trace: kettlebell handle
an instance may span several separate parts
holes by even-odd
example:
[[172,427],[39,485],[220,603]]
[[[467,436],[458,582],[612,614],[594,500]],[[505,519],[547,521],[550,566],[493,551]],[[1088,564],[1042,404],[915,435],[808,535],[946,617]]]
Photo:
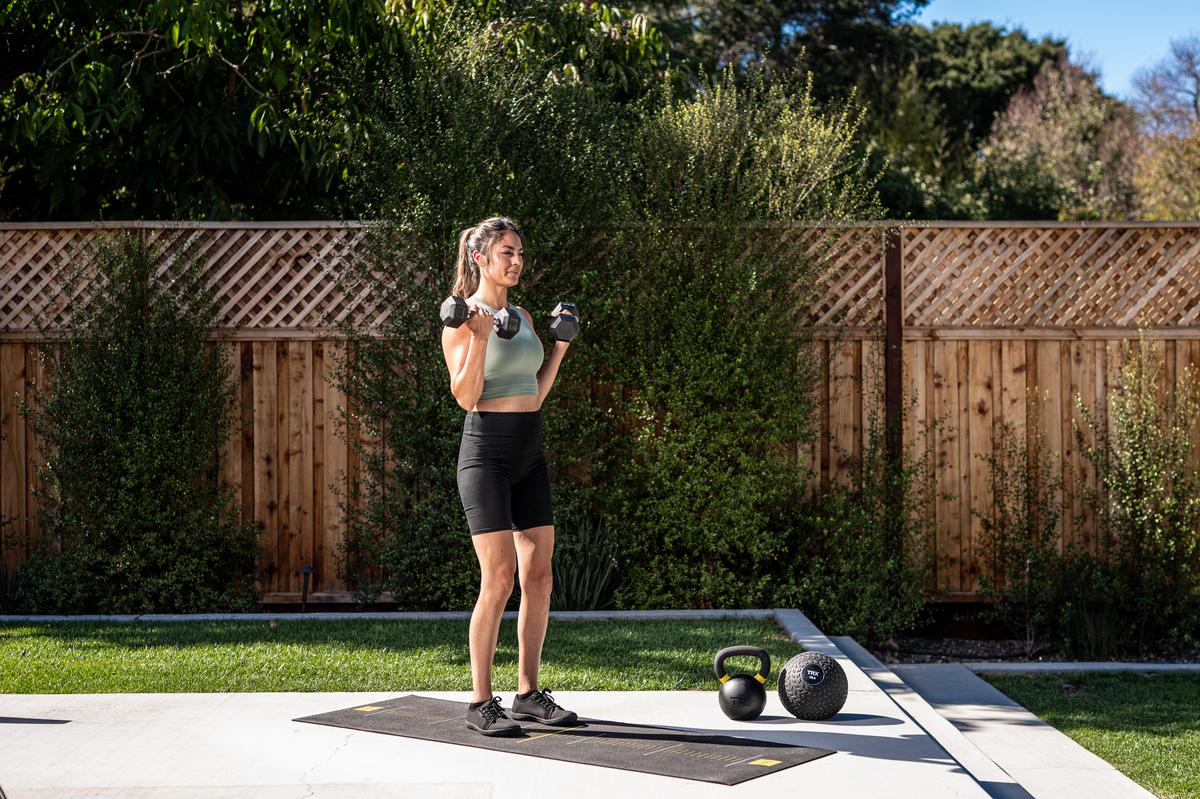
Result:
[[760,683],[764,683],[770,673],[770,657],[767,651],[759,647],[749,646],[732,646],[719,650],[714,659],[714,674],[722,684],[732,678],[724,668],[724,662],[728,657],[742,655],[757,657],[760,662],[760,669],[753,677]]

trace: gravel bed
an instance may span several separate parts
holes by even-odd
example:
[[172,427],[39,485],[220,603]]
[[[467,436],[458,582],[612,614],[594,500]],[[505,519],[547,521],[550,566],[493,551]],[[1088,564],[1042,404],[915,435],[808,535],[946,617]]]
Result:
[[[965,661],[1008,662],[1062,662],[1070,659],[1057,650],[1049,649],[1036,653],[1033,657],[1027,657],[1023,640],[1002,640],[912,637],[893,639],[883,643],[868,644],[864,647],[885,664],[946,663]],[[1112,658],[1123,662],[1167,662],[1200,663],[1200,648],[1171,655],[1163,654],[1155,656]]]

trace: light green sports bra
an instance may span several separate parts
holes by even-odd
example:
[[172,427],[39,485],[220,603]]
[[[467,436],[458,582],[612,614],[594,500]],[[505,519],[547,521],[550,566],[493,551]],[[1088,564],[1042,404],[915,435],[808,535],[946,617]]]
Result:
[[[479,399],[484,400],[513,396],[538,394],[537,372],[542,365],[544,357],[543,345],[522,313],[520,329],[512,339],[501,339],[493,328],[490,332],[485,356],[483,389]],[[499,309],[493,308],[476,296],[469,299],[495,313]]]

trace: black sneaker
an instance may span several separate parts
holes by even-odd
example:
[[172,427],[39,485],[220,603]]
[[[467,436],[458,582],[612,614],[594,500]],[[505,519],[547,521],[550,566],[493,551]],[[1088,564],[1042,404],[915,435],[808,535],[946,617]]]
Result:
[[469,704],[467,713],[466,726],[488,736],[510,736],[519,735],[523,732],[521,726],[506,716],[504,710],[501,706],[499,696],[495,696],[490,700]]
[[577,724],[578,718],[575,712],[566,710],[561,707],[550,697],[551,689],[541,691],[534,689],[525,699],[518,695],[514,699],[511,710],[512,719],[531,720],[547,725],[558,726]]

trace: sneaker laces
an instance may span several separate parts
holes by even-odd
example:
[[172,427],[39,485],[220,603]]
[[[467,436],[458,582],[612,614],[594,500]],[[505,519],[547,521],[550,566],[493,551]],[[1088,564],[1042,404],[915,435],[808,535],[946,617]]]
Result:
[[501,698],[497,695],[478,708],[485,723],[494,722],[503,715],[503,710],[500,704]]
[[546,709],[551,714],[556,706],[555,701],[550,697],[551,689],[545,689],[540,691],[536,690],[531,694],[530,698]]

